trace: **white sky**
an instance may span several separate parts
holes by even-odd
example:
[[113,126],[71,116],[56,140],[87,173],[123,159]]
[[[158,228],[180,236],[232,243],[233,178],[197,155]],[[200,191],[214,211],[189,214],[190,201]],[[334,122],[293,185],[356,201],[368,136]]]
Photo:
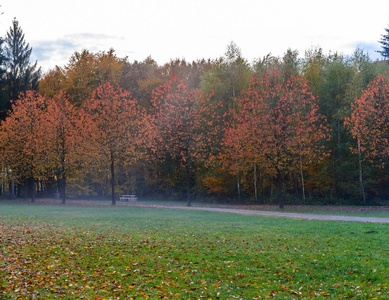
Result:
[[113,47],[119,57],[128,56],[129,61],[142,60],[151,55],[160,65],[174,58],[184,58],[189,61],[201,58],[217,58],[224,55],[228,44],[233,41],[240,47],[243,56],[250,62],[269,53],[280,56],[289,48],[297,49],[303,58],[305,51],[314,46],[321,46],[325,53],[337,51],[346,54],[351,54],[357,46],[367,51],[374,60],[380,57],[375,51],[381,49],[378,41],[389,25],[389,0],[346,0],[201,0],[0,0],[0,8],[3,13],[0,17],[0,36],[5,36],[15,16],[24,32],[26,40],[33,49],[33,57],[45,71],[58,65],[62,66],[66,64],[73,53],[85,49],[93,51],[106,51]]

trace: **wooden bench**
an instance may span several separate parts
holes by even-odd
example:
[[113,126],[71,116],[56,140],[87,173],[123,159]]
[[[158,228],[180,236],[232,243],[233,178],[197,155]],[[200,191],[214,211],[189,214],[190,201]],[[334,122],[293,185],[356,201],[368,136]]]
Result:
[[137,201],[137,199],[136,195],[122,195],[120,198],[120,202],[133,202]]

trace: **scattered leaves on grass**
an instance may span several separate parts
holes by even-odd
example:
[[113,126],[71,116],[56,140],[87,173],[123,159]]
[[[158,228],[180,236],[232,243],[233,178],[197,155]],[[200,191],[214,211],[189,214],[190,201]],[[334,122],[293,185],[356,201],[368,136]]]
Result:
[[[135,213],[138,219],[120,215],[122,208],[112,209],[104,216],[105,209],[89,212],[84,208],[85,219],[80,218],[80,213],[68,214],[64,217],[30,217],[1,216],[0,221],[0,293],[7,299],[45,299],[49,298],[92,299],[246,299],[261,299],[266,297],[307,299],[332,297],[351,298],[388,298],[389,283],[388,242],[388,227],[384,225],[341,225],[335,223],[315,221],[288,220],[242,216],[229,216],[211,213],[185,212],[170,215],[166,212],[154,212],[152,216],[147,210],[136,209]],[[369,230],[379,231],[374,235],[364,235]],[[355,235],[349,236],[350,227],[354,227]]]

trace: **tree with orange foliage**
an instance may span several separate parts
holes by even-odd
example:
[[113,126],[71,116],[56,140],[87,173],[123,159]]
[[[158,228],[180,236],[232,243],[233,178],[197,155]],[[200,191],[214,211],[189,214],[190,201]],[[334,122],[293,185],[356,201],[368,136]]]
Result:
[[47,107],[40,117],[39,130],[42,138],[41,143],[45,150],[46,154],[45,162],[48,168],[53,171],[60,181],[60,194],[62,199],[62,203],[65,204],[66,198],[66,183],[69,172],[78,165],[82,152],[82,144],[83,139],[82,134],[82,126],[81,121],[77,115],[74,106],[69,102],[69,98],[65,92],[61,91],[52,98],[48,99]]
[[122,70],[125,64],[125,60],[117,57],[114,50],[112,49],[107,52],[103,52],[93,53],[87,50],[79,52],[75,52],[70,59],[67,65],[63,67],[57,67],[49,72],[41,79],[39,92],[51,97],[63,89],[70,97],[70,102],[76,106],[80,107],[84,101],[91,98],[98,86],[107,82],[117,84],[121,81]]
[[[45,172],[45,149],[41,142],[42,140],[42,132],[40,129],[41,116],[46,108],[47,102],[46,98],[37,94],[35,91],[29,91],[20,94],[18,100],[12,102],[12,111],[1,125],[1,154],[3,163],[6,167],[11,169],[14,179],[21,180],[25,179],[25,188],[28,182],[30,186],[31,202],[35,202],[35,180]],[[27,193],[24,194],[27,198]]]
[[322,149],[320,141],[326,137],[327,130],[324,119],[318,112],[318,107],[305,81],[300,77],[293,75],[286,77],[276,71],[272,73],[264,73],[260,79],[253,78],[247,91],[243,92],[240,98],[235,99],[237,110],[233,112],[233,120],[231,128],[227,131],[224,139],[230,164],[233,168],[237,161],[244,165],[248,160],[260,164],[266,168],[268,173],[278,181],[279,189],[279,207],[284,208],[284,182],[286,175],[293,172],[300,171],[302,188],[304,185],[304,163],[311,164],[315,159],[319,159],[322,154]]
[[179,79],[177,75],[173,75],[169,81],[162,85],[154,91],[152,101],[155,112],[153,116],[152,143],[151,148],[158,158],[163,160],[169,157],[179,161],[180,165],[185,168],[186,176],[187,206],[191,206],[190,185],[190,180],[191,170],[195,161],[198,159],[204,160],[210,157],[217,135],[223,132],[220,123],[216,114],[215,106],[210,103],[210,96],[203,95],[202,91],[197,91],[193,89],[189,89],[182,79]]
[[44,95],[47,97],[53,97],[65,89],[66,81],[67,80],[66,75],[63,69],[57,66],[53,69],[48,71],[40,81],[39,88],[39,90],[40,94]]
[[352,113],[350,118],[346,119],[345,123],[348,125],[354,138],[356,139],[357,146],[354,150],[358,153],[359,171],[359,179],[362,197],[364,203],[366,200],[363,176],[363,171],[362,164],[365,159],[376,162],[382,166],[386,163],[389,153],[389,85],[388,72],[382,76],[378,76],[369,84],[367,88],[360,97],[355,99],[355,101],[351,106]]
[[110,174],[112,206],[116,204],[115,195],[115,172],[117,164],[129,160],[138,158],[141,154],[140,150],[145,132],[146,127],[145,122],[146,120],[143,111],[132,98],[130,94],[122,89],[107,82],[107,83],[100,85],[94,93],[92,98],[86,101],[83,106],[81,113],[83,118],[85,118],[84,126],[84,130],[89,133],[90,155],[93,159],[100,158],[110,169]]

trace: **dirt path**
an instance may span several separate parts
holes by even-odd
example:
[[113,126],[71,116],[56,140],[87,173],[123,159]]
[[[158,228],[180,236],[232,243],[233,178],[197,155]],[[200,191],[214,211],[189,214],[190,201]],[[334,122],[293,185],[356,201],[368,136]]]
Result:
[[[295,212],[287,212],[260,210],[272,207],[250,206],[250,205],[237,208],[233,207],[227,207],[197,206],[190,207],[182,205],[149,204],[144,204],[140,202],[129,203],[117,202],[117,206],[129,206],[151,208],[178,209],[190,210],[207,211],[226,213],[233,213],[251,215],[256,215],[293,218],[299,219],[320,220],[345,221],[350,222],[381,223],[389,223],[389,218],[367,217],[348,216],[320,214]],[[326,207],[326,210],[331,211],[349,211],[370,212],[389,211],[389,207]],[[111,206],[111,201],[94,201],[72,200],[68,200],[66,205],[95,206]],[[37,199],[35,204],[49,204],[58,205],[60,201],[53,199]],[[302,211],[307,210],[307,206],[295,206],[294,209]],[[24,201],[18,201],[18,203],[25,203],[32,204]],[[7,203],[15,203],[15,201],[10,201]]]
[[318,220],[324,220],[341,221],[354,222],[377,223],[389,223],[389,218],[362,217],[343,216],[325,215],[316,214],[300,213],[289,213],[269,211],[252,210],[242,209],[225,208],[205,207],[197,207],[178,206],[168,205],[147,205],[137,204],[131,205],[132,206],[154,208],[179,209],[191,210],[208,211],[218,212],[225,213],[233,213],[251,215],[260,215],[267,216],[284,217],[301,219]]

